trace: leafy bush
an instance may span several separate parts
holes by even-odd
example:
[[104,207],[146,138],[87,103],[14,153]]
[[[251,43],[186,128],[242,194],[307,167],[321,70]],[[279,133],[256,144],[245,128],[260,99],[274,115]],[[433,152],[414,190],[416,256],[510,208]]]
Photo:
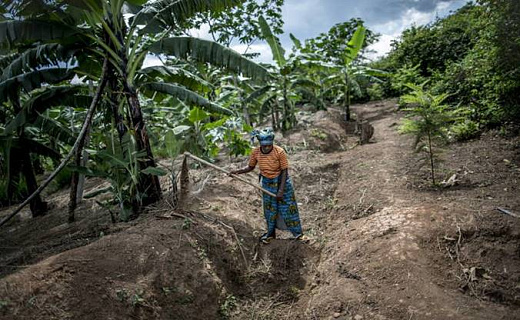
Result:
[[454,139],[458,141],[464,141],[472,139],[477,137],[481,134],[477,123],[471,120],[466,120],[451,126],[450,131],[452,134]]
[[402,95],[407,93],[411,91],[409,84],[418,85],[424,83],[425,79],[421,74],[419,70],[419,65],[412,66],[407,64],[400,68],[392,75],[391,80],[391,87],[398,95]]
[[384,97],[384,91],[382,85],[378,83],[374,83],[374,84],[367,88],[367,92],[369,96],[371,101],[373,101],[382,100]]
[[70,186],[72,175],[72,171],[70,168],[66,167],[60,171],[57,175],[53,181],[53,185],[52,189],[55,191]]

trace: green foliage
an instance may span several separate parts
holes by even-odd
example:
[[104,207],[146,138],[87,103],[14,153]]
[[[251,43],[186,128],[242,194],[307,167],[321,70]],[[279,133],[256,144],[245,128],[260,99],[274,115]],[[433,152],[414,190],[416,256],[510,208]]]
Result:
[[377,83],[373,83],[370,87],[367,88],[367,92],[369,96],[371,101],[375,101],[382,100],[384,97],[384,90],[381,84]]
[[227,295],[225,300],[224,301],[220,306],[219,311],[220,316],[224,319],[228,319],[231,315],[232,311],[236,308],[237,303],[237,299],[235,296],[231,295]]
[[275,34],[281,34],[283,22],[282,17],[282,10],[283,0],[266,0],[260,1],[252,0],[248,0],[229,10],[219,11],[214,11],[198,15],[185,26],[186,29],[199,29],[205,23],[209,25],[209,32],[213,39],[215,41],[229,47],[234,42],[245,44],[247,48],[244,54],[247,52],[251,44],[255,41],[262,38],[262,34],[257,19],[260,16],[264,16],[273,29]]
[[455,139],[459,141],[464,141],[472,139],[478,137],[480,133],[479,127],[477,123],[468,119],[466,119],[463,121],[455,124],[451,126],[450,131]]
[[97,203],[111,212],[115,205],[120,221],[127,221],[137,214],[145,194],[141,193],[138,187],[140,174],[155,175],[166,175],[165,171],[159,168],[150,167],[140,170],[140,163],[146,157],[146,153],[137,150],[135,139],[128,133],[123,137],[121,145],[112,135],[106,136],[106,145],[110,146],[104,150],[93,152],[92,157],[95,165],[92,169],[74,167],[72,169],[88,176],[93,176],[102,178],[108,181],[111,185],[107,188],[99,189],[85,195],[85,198],[91,198],[104,193],[111,193],[111,199]]
[[[307,39],[302,50],[304,52],[317,54],[323,57],[325,61],[339,64],[344,62],[343,59],[345,52],[350,49],[346,39],[353,39],[356,31],[359,30],[358,26],[364,24],[363,20],[359,18],[353,18],[348,21],[339,23],[330,28],[328,32],[319,34],[316,38]],[[361,44],[361,50],[378,41],[379,35],[367,29],[366,34],[363,38]]]
[[444,102],[448,96],[446,94],[440,95],[434,95],[426,91],[421,86],[409,85],[412,92],[401,97],[402,101],[409,107],[403,109],[408,113],[408,117],[403,122],[399,129],[401,133],[414,135],[415,139],[414,145],[417,151],[426,151],[430,161],[430,165],[432,182],[435,186],[434,153],[433,147],[436,141],[442,142],[447,140],[448,127],[455,117],[453,113]]
[[58,190],[62,189],[69,186],[70,186],[72,174],[72,170],[70,168],[66,167],[64,169],[60,171],[56,177],[53,182],[53,188],[51,189]]
[[455,106],[459,105],[466,109],[457,128],[463,131],[462,136],[475,136],[473,123],[476,123],[478,131],[486,127],[500,126],[505,121],[519,122],[520,115],[520,70],[520,2],[512,0],[480,0],[477,4],[469,3],[451,15],[426,26],[413,27],[404,31],[400,39],[393,44],[393,48],[388,57],[375,64],[395,73],[390,82],[383,84],[386,95],[400,95],[406,92],[406,83],[420,84],[428,80],[427,88],[434,94],[447,94],[446,103]]
[[413,66],[408,65],[404,65],[392,74],[390,83],[392,88],[396,94],[401,95],[408,93],[410,90],[408,84],[420,85],[426,80],[420,73],[419,69],[419,65]]

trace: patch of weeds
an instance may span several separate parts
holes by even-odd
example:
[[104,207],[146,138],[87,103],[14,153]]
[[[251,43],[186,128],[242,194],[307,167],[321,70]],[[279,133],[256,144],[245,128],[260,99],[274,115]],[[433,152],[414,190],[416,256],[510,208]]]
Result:
[[136,306],[143,305],[145,302],[145,300],[143,296],[144,295],[144,291],[142,289],[138,289],[132,296],[130,300],[130,302],[134,307]]
[[327,134],[323,131],[319,129],[311,129],[311,131],[310,133],[312,137],[315,137],[323,141],[326,140],[327,136]]
[[187,230],[191,228],[192,222],[190,219],[186,218],[185,218],[183,222],[182,227],[183,230]]
[[368,164],[366,163],[361,162],[360,164],[359,162],[356,166],[360,168],[364,168],[368,167]]
[[325,207],[327,210],[331,210],[335,208],[338,202],[338,199],[334,198],[330,196],[328,196],[325,202]]
[[291,286],[284,292],[282,296],[282,300],[287,301],[293,301],[297,299],[299,294],[300,294],[300,289],[295,286]]
[[205,249],[199,246],[197,249],[197,252],[199,259],[204,260],[208,257],[207,253]]
[[237,301],[236,297],[230,294],[226,298],[222,304],[221,304],[219,309],[219,313],[222,319],[227,319],[231,316],[231,312],[235,309],[237,305]]
[[7,309],[9,305],[10,304],[8,300],[0,300],[0,311],[3,311]]
[[117,289],[116,291],[116,295],[117,299],[121,302],[126,302],[129,297],[129,294],[126,289],[122,288],[124,289]]
[[33,306],[35,305],[37,301],[37,297],[36,296],[32,296],[28,299],[27,303],[28,305]]
[[194,302],[194,297],[193,293],[189,290],[186,290],[184,294],[175,301],[176,303],[183,304],[190,304]]
[[171,294],[176,293],[178,292],[177,288],[173,287],[162,287],[161,289],[163,294],[167,296]]
[[192,241],[194,242],[190,242],[190,246],[195,249],[200,260],[205,260],[208,256],[206,250],[200,246],[197,240]]

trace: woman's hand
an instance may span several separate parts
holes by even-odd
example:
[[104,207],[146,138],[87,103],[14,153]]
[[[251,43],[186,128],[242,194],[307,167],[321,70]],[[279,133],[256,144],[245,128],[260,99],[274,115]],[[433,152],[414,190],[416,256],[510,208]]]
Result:
[[279,191],[276,196],[276,200],[279,201],[283,200],[283,192],[281,192]]
[[228,175],[230,176],[235,175],[237,175],[241,173],[240,170],[232,170],[234,171],[230,171]]

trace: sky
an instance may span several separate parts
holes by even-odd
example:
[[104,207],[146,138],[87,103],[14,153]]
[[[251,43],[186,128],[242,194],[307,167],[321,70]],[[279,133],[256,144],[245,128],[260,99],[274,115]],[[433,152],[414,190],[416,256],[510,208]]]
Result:
[[[284,23],[284,34],[279,37],[286,51],[290,51],[292,43],[289,37],[290,33],[294,34],[298,39],[303,40],[314,37],[323,32],[327,32],[334,24],[350,20],[352,18],[362,18],[365,22],[365,26],[371,30],[381,34],[380,41],[374,44],[369,48],[376,51],[368,57],[374,59],[389,52],[392,40],[397,39],[403,30],[413,25],[422,25],[431,22],[437,17],[443,17],[463,6],[469,0],[285,0],[282,12]],[[266,42],[258,42],[251,47],[250,52],[258,52],[262,55],[256,61],[272,63],[272,55]],[[199,30],[192,30],[191,35],[209,39],[207,28],[203,27]],[[147,57],[146,65],[151,65],[159,63],[157,58]],[[237,44],[231,47],[241,53],[245,50],[245,46]]]

